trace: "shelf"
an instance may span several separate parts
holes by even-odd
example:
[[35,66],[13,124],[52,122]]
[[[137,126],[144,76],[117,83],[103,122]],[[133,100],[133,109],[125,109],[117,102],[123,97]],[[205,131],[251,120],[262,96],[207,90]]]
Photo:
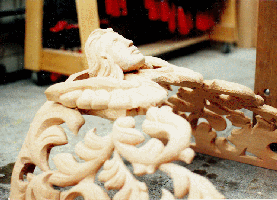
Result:
[[50,49],[45,48],[42,50],[41,63],[40,69],[43,70],[53,72],[61,73],[66,75],[70,75],[77,72],[84,70],[83,58],[83,54],[82,53],[78,53],[62,50],[60,50]]
[[144,56],[156,56],[160,54],[166,53],[188,46],[204,41],[209,40],[209,35],[204,35],[204,36],[193,38],[186,39],[182,40],[164,40],[149,44],[138,46],[138,48]]
[[[41,64],[40,69],[43,70],[53,72],[61,73],[66,75],[70,75],[77,72],[84,70],[86,68],[83,62],[84,58],[84,53],[78,53],[64,50],[60,50],[44,48],[42,51],[41,60]],[[142,54],[146,56],[154,56],[165,53],[175,50],[204,41],[209,39],[209,35],[205,35],[200,37],[181,40],[165,40],[150,44],[142,45],[138,47]]]

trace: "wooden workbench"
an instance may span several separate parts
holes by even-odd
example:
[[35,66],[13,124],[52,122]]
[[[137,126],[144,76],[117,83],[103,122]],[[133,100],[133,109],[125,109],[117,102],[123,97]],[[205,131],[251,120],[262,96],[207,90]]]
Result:
[[[78,72],[87,68],[87,64],[86,59],[83,53],[77,53],[60,50],[46,49],[42,47],[43,7],[44,0],[26,0],[26,25],[25,48],[25,57],[24,61],[25,68],[36,72],[44,70],[44,71],[55,72],[68,75]],[[181,40],[165,40],[150,44],[144,45],[138,47],[144,55],[150,55],[154,56],[184,47],[207,40],[214,40],[224,42],[232,43],[236,42],[238,38],[237,31],[236,4],[236,0],[228,0],[227,7],[224,11],[221,21],[211,32],[212,33],[203,36]],[[82,52],[84,52],[84,45],[90,33],[95,29],[100,27],[97,5],[97,0],[76,0],[76,4],[77,10]]]

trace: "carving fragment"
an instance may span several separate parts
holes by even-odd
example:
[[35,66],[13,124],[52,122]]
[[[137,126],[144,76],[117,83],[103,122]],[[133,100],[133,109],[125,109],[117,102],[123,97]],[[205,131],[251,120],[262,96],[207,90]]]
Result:
[[[263,99],[245,86],[221,80],[204,80],[202,75],[189,69],[177,67],[159,58],[143,56],[130,40],[124,38],[110,29],[97,29],[91,33],[85,47],[89,68],[81,72],[71,75],[66,81],[49,87],[45,92],[47,101],[37,113],[31,125],[15,165],[12,177],[11,200],[40,199],[55,199],[70,200],[80,196],[86,199],[110,199],[107,190],[118,190],[112,199],[149,199],[148,189],[145,183],[137,180],[135,175],[139,176],[155,173],[158,169],[173,178],[174,188],[174,195],[162,188],[162,199],[187,198],[224,198],[207,179],[191,172],[184,167],[170,163],[178,160],[190,164],[194,157],[194,151],[251,164],[276,170],[277,155],[270,148],[271,144],[277,143],[276,130],[277,113],[276,109],[264,104]],[[84,139],[75,146],[76,155],[66,152],[56,154],[53,158],[56,169],[49,169],[49,156],[53,147],[68,144],[67,134],[61,124],[66,123],[72,134],[78,134],[85,121],[82,115],[92,115],[113,120],[113,129],[104,137],[98,136],[96,130],[93,126],[85,135]],[[218,137],[216,131],[226,131],[227,119],[236,127],[228,137]],[[142,126],[143,133],[136,129],[134,115],[147,115]],[[256,112],[258,124],[253,126],[251,119],[242,112],[241,108]],[[180,86],[178,93],[168,98],[168,90],[171,85]],[[96,184],[97,173],[98,180],[104,183],[104,188]],[[36,167],[43,171],[39,174],[33,174]],[[125,164],[126,159],[133,168],[133,172]],[[195,138],[195,143],[191,143],[191,136]]]
[[[176,95],[171,97],[167,100],[166,104],[174,108],[174,112],[187,119],[190,123],[192,127],[192,132],[196,142],[190,145],[195,151],[233,160],[272,169],[277,169],[276,164],[277,154],[270,149],[270,144],[275,144],[277,138],[275,134],[276,126],[276,108],[264,104],[264,100],[260,96],[255,94],[251,89],[236,83],[220,80],[205,80],[202,88],[195,88],[181,87]],[[233,129],[230,136],[226,137],[217,137],[216,131],[222,131],[226,129],[226,119],[230,120],[233,126],[240,127],[240,129]],[[241,111],[242,108],[257,113],[257,124],[253,126],[252,120]],[[208,123],[204,122],[199,122],[200,118],[206,119]],[[183,114],[189,112],[189,116]],[[249,156],[248,152],[253,154]]]

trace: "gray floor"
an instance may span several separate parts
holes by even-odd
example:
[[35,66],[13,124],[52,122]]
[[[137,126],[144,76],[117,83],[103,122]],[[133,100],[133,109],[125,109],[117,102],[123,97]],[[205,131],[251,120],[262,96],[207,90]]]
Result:
[[[44,93],[47,86],[37,86],[31,80],[27,79],[0,86],[0,143],[1,147],[0,152],[0,199],[7,199],[10,187],[9,183],[12,166],[16,159],[26,135],[30,124],[36,113],[46,100]],[[248,199],[277,198],[277,191],[276,186],[277,172],[275,171],[252,166],[199,154],[198,153],[192,164],[186,166],[187,168],[208,178],[215,184],[216,188],[228,198],[235,199]],[[222,79],[239,83],[247,86],[253,89],[254,87],[255,65],[256,53],[255,49],[242,49],[234,48],[231,54],[222,54],[218,48],[210,48],[198,49],[188,54],[190,48],[176,52],[177,58],[174,53],[164,56],[169,62],[181,67],[186,67],[203,74],[205,79]],[[81,139],[82,135],[76,136],[70,136],[68,145],[63,149],[54,150],[53,153],[60,151],[72,152],[74,144],[77,140]],[[147,185],[155,185],[158,180],[162,185],[172,190],[170,183],[164,175],[162,179],[157,178],[157,176],[153,176],[151,180]],[[108,128],[112,127],[104,120],[95,122],[89,125],[99,127],[99,131],[104,130],[100,128],[102,124],[107,124]],[[136,118],[139,125],[143,118]],[[154,199],[155,191],[151,197]],[[185,55],[181,56],[183,51]]]

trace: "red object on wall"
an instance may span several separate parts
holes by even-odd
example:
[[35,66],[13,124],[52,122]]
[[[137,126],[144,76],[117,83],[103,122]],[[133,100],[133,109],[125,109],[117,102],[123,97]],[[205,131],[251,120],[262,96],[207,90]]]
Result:
[[196,27],[197,29],[202,31],[206,31],[213,27],[215,24],[214,16],[211,13],[207,12],[198,12],[196,15]]
[[161,14],[161,21],[166,22],[169,20],[170,9],[169,7],[168,0],[163,0],[160,2]]
[[126,0],[119,0],[119,6],[121,10],[121,15],[123,16],[127,16],[128,12],[127,9],[127,5]]
[[184,12],[183,8],[179,6],[177,10],[178,15],[177,20],[178,18],[177,22],[178,20],[178,29],[179,33],[183,35],[187,35],[190,31],[188,23],[188,19]]
[[113,0],[113,5],[112,14],[110,14],[114,17],[119,17],[121,14],[120,10],[120,6],[118,0]]
[[172,33],[174,33],[176,29],[176,8],[175,3],[174,5],[172,2],[169,16],[168,27],[169,31]]
[[64,30],[65,28],[68,24],[68,22],[66,21],[58,21],[56,25],[54,27],[50,28],[50,31],[53,32],[58,32]]
[[52,82],[56,82],[60,79],[62,79],[60,78],[64,75],[61,74],[52,72],[50,75],[50,79]]
[[68,30],[71,29],[78,29],[79,28],[78,24],[69,24],[64,28]]
[[144,0],[144,5],[146,9],[150,9],[152,7],[150,6],[154,6],[153,5],[154,0]]
[[192,30],[194,26],[193,19],[193,17],[191,13],[189,12],[186,13],[187,21],[187,22],[189,30]]
[[105,0],[106,13],[109,15],[113,16],[114,17],[119,17],[121,15],[120,8],[118,0]]
[[159,2],[157,2],[153,0],[151,0],[149,6],[151,7],[148,10],[148,18],[151,20],[156,20],[160,19],[160,7]]
[[112,14],[113,4],[113,0],[105,0],[105,2],[106,14],[111,15]]

